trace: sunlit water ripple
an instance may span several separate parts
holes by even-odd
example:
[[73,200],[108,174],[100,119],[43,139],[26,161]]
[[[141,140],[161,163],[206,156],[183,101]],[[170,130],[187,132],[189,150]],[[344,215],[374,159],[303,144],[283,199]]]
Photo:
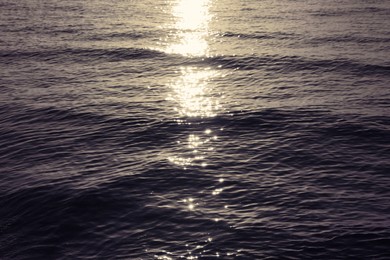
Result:
[[388,259],[390,234],[390,170],[389,31],[390,4],[385,1],[284,1],[182,0],[134,1],[71,0],[63,1],[18,1],[2,0],[0,7],[0,259],[322,259]]

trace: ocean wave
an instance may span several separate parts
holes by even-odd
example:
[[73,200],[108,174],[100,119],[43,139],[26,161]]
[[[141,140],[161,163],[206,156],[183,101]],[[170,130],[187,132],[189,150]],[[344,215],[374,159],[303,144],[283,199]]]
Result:
[[309,38],[305,40],[309,45],[314,44],[326,44],[334,42],[335,43],[354,43],[358,44],[367,43],[388,43],[390,40],[390,38],[382,37],[366,36],[346,35],[336,35],[338,36],[319,37],[313,38]]
[[343,9],[339,8],[333,9],[330,8],[318,10],[310,12],[311,16],[330,17],[337,17],[344,16],[348,17],[350,16],[363,14],[364,15],[370,14],[375,15],[389,15],[390,11],[390,9],[389,8],[383,7],[365,6],[367,7],[353,8],[349,8]]
[[128,32],[114,32],[103,34],[99,34],[89,35],[85,36],[85,40],[94,41],[103,41],[107,40],[111,41],[118,40],[134,40],[138,39],[149,38],[157,35],[155,34],[157,33],[150,31],[130,31]]
[[282,40],[289,39],[293,39],[297,37],[297,35],[292,33],[276,32],[277,33],[263,32],[259,32],[248,34],[242,33],[226,32],[221,34],[222,37],[231,38],[250,39],[261,39],[259,40],[266,39],[275,39]]
[[[125,245],[130,243],[133,249],[124,253],[126,257],[145,257],[149,254],[136,248],[174,248],[173,257],[189,256],[189,252],[208,258],[227,246],[230,250],[225,259],[274,257],[282,252],[285,257],[306,259],[363,255],[382,259],[388,233],[353,230],[349,221],[353,222],[366,211],[378,210],[386,205],[385,196],[381,198],[368,194],[386,194],[386,185],[378,185],[378,180],[368,180],[367,174],[377,162],[373,161],[352,165],[345,161],[357,148],[342,141],[358,140],[372,147],[357,155],[364,156],[374,151],[379,154],[385,129],[380,120],[368,127],[365,122],[348,121],[324,110],[306,109],[291,110],[271,109],[252,111],[235,111],[199,122],[199,124],[181,126],[172,121],[165,121],[127,117],[117,118],[56,108],[29,108],[38,120],[33,122],[19,117],[27,112],[25,108],[2,121],[2,127],[18,122],[19,128],[2,135],[1,143],[25,140],[39,141],[33,145],[23,144],[23,149],[30,151],[14,156],[28,162],[34,152],[44,156],[46,151],[54,157],[32,157],[33,164],[60,164],[59,160],[71,162],[80,161],[77,174],[69,174],[57,179],[45,179],[39,171],[30,176],[18,177],[20,184],[0,191],[0,213],[7,225],[3,224],[5,236],[14,236],[16,242],[4,243],[0,250],[4,255],[15,260],[27,256],[39,258],[45,249],[45,256],[66,260],[74,255],[88,257],[110,257],[120,255]],[[166,161],[147,165],[147,160],[125,167],[123,162],[112,169],[107,150],[94,149],[96,144],[111,148],[110,152],[120,152],[121,157],[135,157],[131,146],[155,152],[167,147],[181,135],[203,130],[205,126],[224,127],[219,137],[226,141],[222,148],[227,151],[223,157],[215,158],[216,166],[187,170],[173,167]],[[99,154],[104,156],[103,164],[107,164],[105,176],[94,171]],[[196,211],[189,211],[185,201],[190,195],[198,202]],[[90,133],[80,137],[79,131],[70,129],[82,126]],[[56,157],[52,147],[70,153]],[[220,196],[210,195],[213,190],[220,187],[224,188]],[[191,246],[182,246],[181,241],[188,241],[189,236],[193,238]],[[345,225],[347,230],[339,235],[337,225]],[[383,225],[384,220],[376,220],[372,228]],[[358,209],[350,204],[357,199],[361,202]],[[72,149],[76,144],[84,149],[82,153]],[[215,181],[221,175],[226,179],[222,184]],[[365,183],[360,183],[359,173],[365,175]],[[68,129],[58,132],[52,125]],[[367,216],[363,221],[375,220],[375,216]],[[68,244],[65,248],[58,244],[58,240]],[[146,142],[138,142],[137,138],[144,138]],[[161,239],[161,233],[171,239]],[[165,256],[159,250],[154,255]],[[259,239],[268,243],[256,244]],[[349,215],[351,206],[355,214]],[[104,249],[97,252],[96,245]],[[270,246],[277,242],[277,249]],[[56,168],[49,171],[65,171]],[[343,175],[336,174],[342,168]],[[67,144],[59,140],[69,140]],[[229,153],[236,155],[230,159]],[[91,151],[86,149],[91,144]]]
[[40,50],[34,51],[0,51],[0,59],[5,59],[5,63],[7,63],[9,58],[11,60],[24,59],[30,59],[48,61],[57,61],[55,62],[63,61],[84,62],[94,60],[116,61],[132,59],[151,59],[164,57],[166,54],[160,51],[143,48],[123,48],[101,49],[96,49],[90,48],[86,49],[76,48],[72,49],[69,48],[65,49]]
[[361,142],[390,144],[390,139],[387,137],[390,130],[390,124],[386,116],[380,117],[360,117],[355,120],[347,120],[333,114],[326,110],[316,109],[308,109],[297,109],[293,111],[280,109],[265,109],[261,111],[250,111],[252,112],[243,111],[231,112],[229,117],[220,117],[226,119],[220,122],[221,125],[225,125],[227,129],[231,128],[235,130],[239,128],[248,129],[255,129],[259,127],[264,131],[270,130],[273,131],[277,130],[302,131],[302,135],[315,134],[321,134],[320,139],[336,138],[338,136],[344,136],[351,139],[352,143],[359,139]]
[[144,59],[152,61],[157,59],[166,62],[172,66],[187,66],[191,65],[206,66],[213,66],[225,69],[252,70],[261,70],[283,73],[292,73],[298,71],[307,71],[319,73],[324,72],[344,72],[360,75],[373,75],[390,76],[390,66],[377,64],[367,64],[352,60],[346,59],[335,59],[331,60],[321,59],[310,59],[298,56],[280,56],[274,55],[254,56],[223,56],[201,57],[184,57],[179,55],[169,54],[158,50],[139,48],[88,49],[77,49],[61,49],[53,50],[0,52],[0,59],[4,59],[5,64],[18,60],[28,59],[39,60],[50,62],[79,62],[104,61],[113,62],[118,61],[138,59]]
[[347,72],[360,75],[377,75],[390,76],[390,66],[383,65],[359,63],[359,62],[347,59],[336,59],[332,60],[318,59],[309,59],[298,56],[272,56],[269,55],[265,56],[220,56],[208,58],[209,63],[219,64],[222,68],[244,70],[257,70],[259,69],[281,73],[292,73],[298,71],[310,71],[318,73],[325,72]]

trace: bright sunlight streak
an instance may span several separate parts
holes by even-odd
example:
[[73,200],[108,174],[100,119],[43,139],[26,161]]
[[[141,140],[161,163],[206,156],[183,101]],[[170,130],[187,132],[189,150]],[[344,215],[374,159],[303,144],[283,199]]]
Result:
[[[220,72],[210,67],[201,66],[183,65],[177,72],[177,76],[169,84],[171,91],[167,98],[172,104],[181,122],[185,122],[189,118],[207,118],[214,117],[220,109],[220,100],[218,95],[213,88],[212,79],[220,76]],[[212,18],[210,12],[211,0],[177,0],[172,2],[172,18],[173,24],[168,25],[170,33],[166,39],[165,52],[173,54],[178,54],[187,57],[207,57],[210,51],[209,43],[208,43],[210,35],[209,25]],[[218,138],[212,134],[212,129],[206,129],[203,134],[195,133],[189,134],[186,139],[178,140],[178,150],[167,159],[171,162],[184,168],[195,165],[202,167],[207,167],[207,157],[210,152],[214,150],[212,142]]]
[[172,13],[174,17],[175,24],[174,25],[175,32],[173,42],[168,46],[166,51],[170,53],[180,54],[186,56],[200,56],[207,55],[209,46],[208,47],[207,37],[209,33],[208,29],[208,25],[211,19],[211,16],[209,12],[210,0],[179,0],[173,7]]
[[181,71],[181,75],[170,87],[174,90],[168,99],[175,101],[178,105],[175,109],[181,116],[190,117],[211,117],[215,116],[217,110],[219,110],[220,106],[218,99],[213,98],[212,90],[208,84],[211,78],[215,77],[219,74],[215,71],[210,69],[202,69],[191,67],[183,67]]

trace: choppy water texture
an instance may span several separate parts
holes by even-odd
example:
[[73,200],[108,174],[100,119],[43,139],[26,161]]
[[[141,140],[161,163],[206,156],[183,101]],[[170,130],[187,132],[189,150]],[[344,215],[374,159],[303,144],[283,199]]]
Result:
[[390,5],[388,1],[343,0],[339,1],[203,0],[112,1],[94,0],[0,0],[0,259],[348,259],[389,259],[390,255],[390,101]]

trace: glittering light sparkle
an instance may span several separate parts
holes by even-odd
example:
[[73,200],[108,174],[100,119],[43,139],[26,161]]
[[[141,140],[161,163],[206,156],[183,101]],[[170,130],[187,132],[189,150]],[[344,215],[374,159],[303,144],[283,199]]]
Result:
[[199,0],[195,1],[191,0],[180,0],[175,3],[172,11],[174,19],[174,32],[172,36],[172,42],[166,47],[166,52],[171,53],[180,54],[186,56],[200,56],[207,55],[209,47],[207,40],[207,36],[209,35],[208,24],[211,19],[211,16],[209,12],[210,0]]
[[[210,52],[209,41],[211,36],[210,29],[210,23],[213,17],[210,10],[212,4],[212,0],[168,0],[171,6],[170,10],[172,17],[171,21],[164,26],[169,32],[167,36],[162,42],[163,47],[162,50],[167,53],[181,55],[187,57],[208,57]],[[200,66],[183,65],[177,70],[177,75],[168,85],[171,90],[167,96],[167,100],[172,102],[172,106],[178,117],[176,121],[180,124],[186,124],[188,118],[208,118],[215,117],[221,109],[220,100],[220,93],[216,93],[213,87],[212,80],[218,77],[222,76],[220,70],[216,70],[210,67]],[[195,165],[205,168],[208,164],[203,160],[207,158],[207,153],[215,149],[210,145],[211,141],[216,140],[216,136],[211,136],[212,129],[205,129],[203,133],[190,134],[187,140],[180,141],[180,152],[176,152],[168,158],[170,162],[185,168]]]
[[208,82],[213,78],[218,76],[218,73],[214,70],[207,68],[200,69],[195,67],[182,67],[180,73],[181,76],[176,79],[171,85],[173,92],[168,96],[168,100],[174,101],[177,105],[175,109],[180,115],[188,117],[213,117],[220,108],[219,100],[213,97],[212,90]]

